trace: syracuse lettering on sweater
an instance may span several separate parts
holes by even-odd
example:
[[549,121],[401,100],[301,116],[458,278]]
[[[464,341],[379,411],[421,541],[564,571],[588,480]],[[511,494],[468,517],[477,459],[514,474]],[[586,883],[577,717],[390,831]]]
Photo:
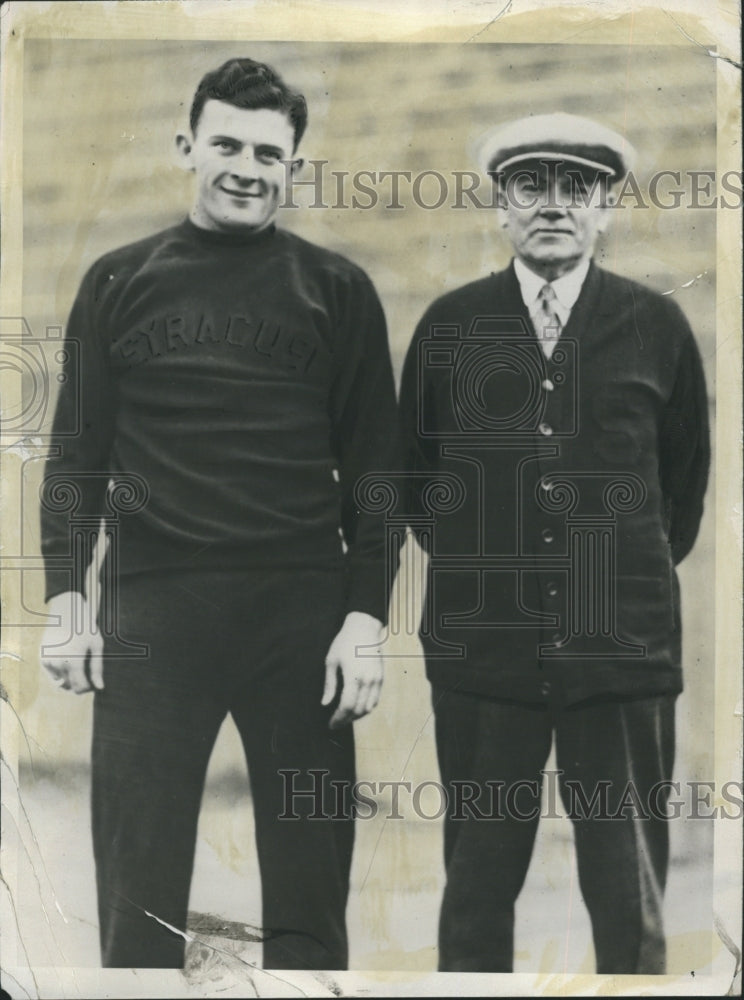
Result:
[[[251,236],[208,232],[186,221],[168,231],[105,255],[87,274],[70,318],[69,335],[81,341],[83,366],[78,374],[71,367],[57,419],[66,420],[65,407],[81,399],[87,434],[66,445],[47,473],[73,476],[90,469],[109,468],[113,481],[122,471],[143,477],[150,495],[144,508],[120,518],[121,573],[125,575],[153,568],[282,567],[339,566],[345,560],[339,524],[350,547],[350,606],[384,619],[384,532],[373,515],[359,514],[350,492],[367,469],[389,465],[395,406],[379,407],[392,392],[384,318],[375,290],[362,271],[342,257],[273,227]],[[70,544],[67,514],[43,511],[45,556],[65,555]],[[79,510],[104,513],[106,481],[100,478],[80,481],[84,493]],[[47,597],[70,588],[69,572],[49,561]]]

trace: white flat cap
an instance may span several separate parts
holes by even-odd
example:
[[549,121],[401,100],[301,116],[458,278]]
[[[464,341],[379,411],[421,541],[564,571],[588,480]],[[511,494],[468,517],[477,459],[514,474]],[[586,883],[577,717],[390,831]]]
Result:
[[631,169],[635,158],[635,150],[622,135],[590,119],[561,112],[525,117],[493,128],[482,136],[476,148],[476,158],[481,169],[488,174],[505,171],[526,161],[553,160],[566,161],[610,175],[611,180],[619,180]]

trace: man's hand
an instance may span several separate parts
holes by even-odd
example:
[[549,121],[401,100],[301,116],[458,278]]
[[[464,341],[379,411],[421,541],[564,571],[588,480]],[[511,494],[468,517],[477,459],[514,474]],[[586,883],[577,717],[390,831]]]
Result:
[[[330,728],[337,728],[365,715],[372,711],[378,703],[383,679],[383,667],[379,644],[381,640],[382,624],[375,618],[363,612],[350,612],[332,643],[326,658],[326,672],[325,687],[321,703],[326,706],[333,700],[337,689],[339,668],[343,678],[343,688],[338,706],[330,720]],[[368,647],[361,650],[358,657],[356,651],[357,647]]]
[[49,603],[49,612],[53,620],[47,625],[41,641],[41,662],[57,686],[80,694],[104,687],[102,660],[103,640],[95,625],[95,615],[83,595],[77,592],[65,592],[54,597]]

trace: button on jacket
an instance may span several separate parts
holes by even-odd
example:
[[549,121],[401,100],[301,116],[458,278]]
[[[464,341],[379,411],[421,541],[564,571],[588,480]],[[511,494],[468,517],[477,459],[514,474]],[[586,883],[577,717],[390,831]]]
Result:
[[[415,534],[431,556],[421,636],[430,680],[465,691],[538,702],[556,697],[568,704],[597,696],[632,697],[681,691],[679,590],[674,567],[693,546],[701,518],[709,464],[707,401],[700,356],[690,326],[674,301],[592,264],[550,359],[541,351],[512,266],[472,283],[438,299],[424,314],[408,351],[401,388],[401,417],[410,478],[407,501]],[[437,505],[428,484],[455,476],[461,500]]]

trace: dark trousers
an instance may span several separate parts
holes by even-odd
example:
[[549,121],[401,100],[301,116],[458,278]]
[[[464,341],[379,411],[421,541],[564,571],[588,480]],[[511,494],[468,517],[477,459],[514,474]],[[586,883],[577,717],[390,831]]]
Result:
[[573,823],[580,887],[591,918],[598,973],[661,974],[665,969],[665,943],[662,921],[662,900],[668,865],[668,826],[664,815],[668,792],[660,783],[671,779],[674,753],[674,695],[623,702],[608,702],[558,709],[508,702],[435,688],[433,694],[439,764],[450,802],[445,821],[446,886],[440,916],[439,950],[441,971],[510,972],[513,967],[514,906],[527,874],[538,824],[542,779],[554,732],[562,802]]
[[[118,634],[128,641],[148,644],[146,659],[127,659],[118,643],[108,642],[104,664],[105,689],[95,695],[92,812],[103,964],[108,967],[181,967],[199,810],[207,765],[219,728],[230,712],[242,738],[250,777],[262,887],[264,967],[270,968],[344,969],[348,961],[345,917],[353,839],[353,820],[326,809],[333,818],[310,818],[318,803],[306,796],[287,801],[287,788],[313,788],[308,769],[327,771],[326,781],[354,782],[353,729],[328,730],[331,708],[321,706],[326,652],[344,617],[346,583],[341,573],[300,571],[291,573],[193,573],[124,581],[117,599]],[[300,771],[288,779],[281,771]]]

